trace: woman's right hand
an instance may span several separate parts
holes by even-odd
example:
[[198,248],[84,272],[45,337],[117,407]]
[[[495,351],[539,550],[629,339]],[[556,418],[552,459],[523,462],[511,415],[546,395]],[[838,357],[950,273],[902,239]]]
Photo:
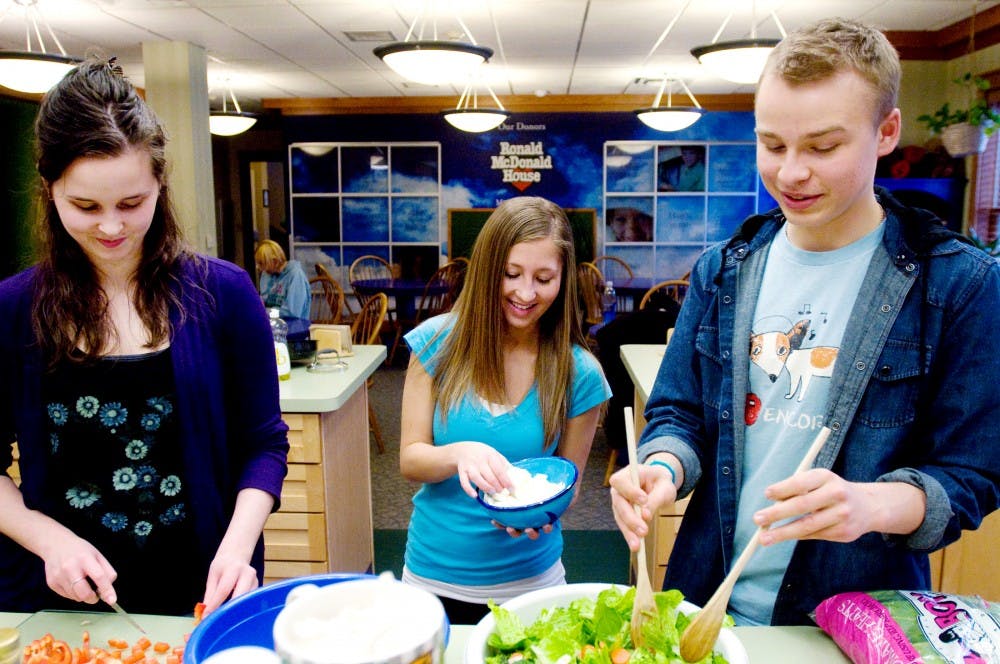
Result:
[[613,474],[609,480],[613,514],[617,525],[622,533],[630,550],[634,552],[638,550],[640,542],[649,532],[649,523],[655,514],[661,507],[672,504],[677,498],[677,489],[669,472],[661,467],[639,464],[637,467],[639,479],[638,488],[632,481],[630,469],[627,465]]
[[68,531],[66,535],[58,538],[48,546],[42,556],[45,566],[47,584],[56,593],[71,600],[92,604],[102,599],[109,603],[117,601],[117,596],[112,584],[117,579],[117,573],[104,556],[89,542]]
[[477,487],[487,493],[495,493],[512,485],[507,473],[510,464],[507,459],[493,447],[484,443],[473,441],[464,441],[448,444],[447,449],[453,456],[457,474],[462,488],[470,497],[475,498],[477,494]]

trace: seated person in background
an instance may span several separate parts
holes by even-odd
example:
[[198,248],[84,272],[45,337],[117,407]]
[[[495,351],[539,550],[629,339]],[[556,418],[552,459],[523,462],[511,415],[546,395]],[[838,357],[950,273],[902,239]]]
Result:
[[477,487],[491,494],[511,486],[507,463],[531,457],[559,455],[573,462],[583,475],[601,412],[610,392],[597,360],[589,353],[578,322],[575,248],[569,221],[560,206],[538,197],[515,197],[500,204],[487,220],[475,242],[464,288],[451,312],[428,319],[404,337],[412,352],[402,397],[400,467],[404,478],[423,484],[413,498],[402,580],[440,596],[452,624],[474,624],[489,612],[487,600],[499,603],[532,590],[566,583],[562,560],[563,540],[559,521],[539,529],[521,531],[492,524],[475,499]]
[[664,161],[659,164],[659,191],[705,191],[705,166],[704,161],[705,147],[700,145],[685,145],[680,148],[680,157],[675,157]]
[[262,240],[255,249],[255,261],[259,276],[259,291],[266,308],[279,307],[281,318],[290,318],[309,319],[311,303],[311,290],[309,281],[300,263],[295,260],[289,261],[280,245],[271,240]]
[[612,241],[623,242],[647,242],[652,240],[652,216],[649,214],[632,207],[616,207],[607,209],[607,225],[613,233],[613,238],[607,238]]
[[620,349],[623,344],[665,344],[667,330],[673,327],[680,309],[678,302],[665,293],[658,291],[651,296],[645,307],[636,311],[619,314],[595,333],[598,346],[598,357],[613,392],[604,423],[605,433],[609,447],[617,450],[619,463],[627,463],[626,444],[623,409],[634,404],[634,388],[632,380],[621,358]]

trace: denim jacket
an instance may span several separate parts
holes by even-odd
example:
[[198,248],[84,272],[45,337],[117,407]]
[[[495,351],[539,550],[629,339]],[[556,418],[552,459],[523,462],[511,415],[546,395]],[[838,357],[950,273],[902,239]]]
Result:
[[[914,533],[901,537],[870,532],[849,543],[809,540],[798,541],[774,605],[772,624],[810,624],[809,614],[821,600],[841,591],[930,588],[928,553],[958,540],[962,529],[974,529],[1000,502],[1000,390],[993,381],[1000,375],[1000,355],[995,349],[1000,327],[1000,264],[942,227],[929,212],[903,207],[883,189],[875,188],[886,213],[884,240],[872,259],[847,326],[832,381],[825,423],[832,431],[815,464],[853,482],[902,481],[918,487],[926,493],[926,519]],[[779,210],[748,218],[730,240],[710,248],[695,264],[688,293],[646,407],[647,425],[640,439],[640,459],[662,450],[676,454],[685,468],[680,498],[694,490],[668,565],[665,587],[679,588],[693,603],[704,604],[718,586],[739,552],[732,549],[741,479],[745,403],[749,382],[748,346],[752,320],[770,241],[785,221]]]

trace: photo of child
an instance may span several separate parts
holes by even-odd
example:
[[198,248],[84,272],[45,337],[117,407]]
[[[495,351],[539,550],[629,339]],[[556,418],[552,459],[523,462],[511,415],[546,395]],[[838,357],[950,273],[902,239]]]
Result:
[[677,150],[661,150],[661,159],[658,166],[658,191],[705,191],[705,147],[701,145],[683,145]]

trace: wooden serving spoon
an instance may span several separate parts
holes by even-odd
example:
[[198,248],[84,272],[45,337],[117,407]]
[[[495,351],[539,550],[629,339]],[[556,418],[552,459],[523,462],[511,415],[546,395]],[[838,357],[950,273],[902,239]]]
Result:
[[[647,562],[645,548],[645,538],[641,538],[637,555],[636,589],[631,620],[631,633],[633,644],[637,647],[641,646],[645,640],[642,634],[642,625],[651,618],[655,618],[658,612],[647,568]],[[625,407],[624,411],[626,435],[631,481],[635,486],[639,487],[638,467],[633,414],[632,407]],[[640,505],[635,505],[636,513],[641,515],[641,509]]]
[[[698,662],[705,658],[711,651],[719,635],[730,597],[736,581],[758,547],[763,527],[758,527],[754,534],[716,591],[683,632],[680,639],[680,655],[687,662]],[[830,429],[824,426],[819,432],[794,473],[798,474],[810,468],[830,433]]]

